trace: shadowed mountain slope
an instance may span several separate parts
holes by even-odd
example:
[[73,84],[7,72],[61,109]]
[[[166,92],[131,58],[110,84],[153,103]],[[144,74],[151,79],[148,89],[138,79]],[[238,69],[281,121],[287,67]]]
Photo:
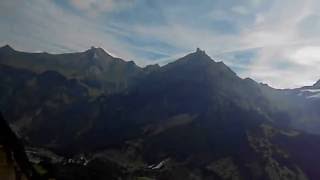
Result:
[[[113,58],[100,49],[95,48],[85,52],[62,55],[34,54],[17,52],[8,47],[0,49],[0,92],[0,105],[11,124],[29,145],[47,148],[66,156],[88,153],[93,166],[105,166],[114,168],[120,177],[139,176],[160,179],[310,179],[319,179],[316,167],[320,161],[318,141],[319,135],[306,133],[311,125],[320,124],[316,119],[317,108],[306,110],[315,102],[300,93],[306,89],[279,90],[257,83],[250,79],[242,79],[222,62],[216,62],[200,49],[164,66],[150,66],[143,69],[132,63]],[[93,86],[88,83],[88,79],[104,84],[103,87],[95,86],[101,93],[91,96]],[[102,73],[88,73],[88,62],[92,62]],[[121,89],[106,86],[106,82],[122,82]],[[297,129],[304,119],[313,117],[311,123]],[[79,64],[72,70],[68,64],[70,59],[70,64]],[[43,55],[45,64],[38,63]],[[308,148],[309,152],[302,151],[301,147]],[[315,166],[308,164],[311,159]],[[313,161],[309,154],[313,155]]]
[[10,66],[15,68],[24,69],[37,73],[42,73],[46,71],[55,71],[69,78],[75,78],[80,80],[89,86],[96,89],[103,89],[104,92],[116,92],[121,90],[127,88],[142,71],[143,70],[132,62],[127,62],[119,58],[112,57],[101,48],[97,48],[93,47],[85,52],[62,54],[34,53],[29,53],[16,51],[9,46],[0,47],[0,64]]

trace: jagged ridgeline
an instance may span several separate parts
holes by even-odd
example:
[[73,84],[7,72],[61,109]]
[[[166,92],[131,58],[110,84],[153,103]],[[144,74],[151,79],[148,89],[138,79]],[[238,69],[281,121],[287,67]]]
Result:
[[152,65],[142,68],[131,62],[113,57],[100,48],[92,48],[84,52],[64,54],[32,53],[19,52],[7,46],[0,49],[0,107],[13,130],[22,138],[28,150],[32,149],[32,163],[52,177],[59,179],[141,179],[256,179],[262,180],[279,179],[319,179],[320,156],[319,119],[320,114],[319,83],[303,88],[278,90],[248,78],[242,79],[222,62],[215,61],[200,49],[164,66]]

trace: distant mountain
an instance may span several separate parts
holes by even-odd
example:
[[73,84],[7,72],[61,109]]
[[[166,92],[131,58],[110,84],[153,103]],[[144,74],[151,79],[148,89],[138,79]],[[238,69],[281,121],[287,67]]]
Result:
[[103,89],[103,93],[109,92],[113,92],[122,90],[128,87],[130,83],[134,82],[134,79],[142,72],[142,68],[138,67],[134,62],[127,62],[119,58],[112,57],[101,48],[97,48],[93,47],[87,51],[78,53],[59,54],[37,53],[28,53],[16,51],[8,45],[0,48],[0,64],[10,66],[15,68],[24,69],[37,73],[42,73],[46,71],[55,71],[69,78],[75,78],[80,80],[87,85],[96,89]]
[[[58,164],[53,174],[62,174],[69,178],[73,174],[82,175],[88,179],[103,179],[105,172],[101,167],[108,169],[113,179],[118,176],[124,179],[136,178],[175,179],[318,179],[320,175],[317,169],[319,165],[320,136],[315,132],[320,129],[318,102],[303,94],[306,88],[278,90],[256,82],[251,79],[242,79],[222,62],[216,62],[200,49],[162,67],[155,65],[140,68],[133,63],[112,57],[99,48],[94,48],[81,53],[54,55],[43,53],[28,53],[18,52],[7,46],[0,49],[0,106],[11,125],[24,140],[28,146],[47,148],[63,156],[71,157],[86,154],[89,160],[87,165],[70,165]],[[95,177],[98,173],[91,169],[95,167],[101,176]],[[317,85],[308,88],[316,90]],[[65,167],[69,171],[62,171]],[[303,148],[308,149],[307,153]]]
[[313,86],[313,87],[318,88],[320,88],[320,80],[318,80]]

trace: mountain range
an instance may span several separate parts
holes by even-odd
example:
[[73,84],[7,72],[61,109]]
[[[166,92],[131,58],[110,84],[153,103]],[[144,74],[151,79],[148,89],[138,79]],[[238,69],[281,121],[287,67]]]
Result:
[[[27,148],[31,148],[39,154],[45,150],[55,154],[54,164],[51,155],[44,160],[42,155],[42,164],[34,161],[37,165],[46,170],[46,175],[61,179],[116,179],[120,177],[124,179],[278,179],[320,179],[318,168],[320,164],[320,130],[320,80],[313,85],[294,89],[276,89],[248,78],[242,79],[224,63],[215,61],[200,49],[164,66],[150,65],[143,68],[138,66],[132,61],[127,61],[113,57],[100,48],[93,47],[85,52],[62,54],[34,53],[19,52],[7,45],[0,49],[0,108],[11,127],[22,140]],[[85,163],[74,163],[80,157]],[[57,157],[69,158],[70,161],[61,160]]]

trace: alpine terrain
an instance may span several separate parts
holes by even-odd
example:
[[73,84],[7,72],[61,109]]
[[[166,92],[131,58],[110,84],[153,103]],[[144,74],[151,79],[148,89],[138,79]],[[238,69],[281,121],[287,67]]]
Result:
[[[196,180],[200,179],[237,180],[257,179],[262,180],[316,180],[320,179],[320,98],[320,80],[311,86],[294,89],[276,89],[248,78],[242,79],[225,64],[211,59],[204,51],[199,49],[164,66],[154,65],[140,67],[133,62],[111,56],[101,48],[92,48],[83,52],[63,54],[35,53],[19,52],[7,45],[0,49],[0,109],[15,135],[6,130],[10,137],[1,134],[0,139],[9,145],[10,152],[17,152],[13,157],[25,178],[30,179],[36,174],[43,179],[74,179],[177,180]],[[4,174],[1,169],[3,156],[7,154],[1,152],[4,146],[0,145],[0,177]]]

